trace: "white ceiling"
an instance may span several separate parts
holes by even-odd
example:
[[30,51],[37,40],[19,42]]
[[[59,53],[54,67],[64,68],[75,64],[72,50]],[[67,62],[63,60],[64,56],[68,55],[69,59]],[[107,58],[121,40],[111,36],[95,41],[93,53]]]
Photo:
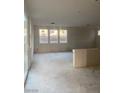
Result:
[[26,0],[26,4],[30,13],[34,24],[37,25],[45,26],[47,25],[49,26],[51,22],[55,22],[56,25],[61,26],[81,26],[89,24],[93,25],[100,24],[100,7],[96,1],[97,0]]

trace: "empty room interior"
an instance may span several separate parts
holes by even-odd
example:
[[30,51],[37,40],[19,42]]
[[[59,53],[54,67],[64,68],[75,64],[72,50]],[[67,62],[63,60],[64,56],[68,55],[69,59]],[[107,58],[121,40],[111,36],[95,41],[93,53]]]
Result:
[[24,88],[24,92],[27,93],[100,93],[100,0],[24,0]]

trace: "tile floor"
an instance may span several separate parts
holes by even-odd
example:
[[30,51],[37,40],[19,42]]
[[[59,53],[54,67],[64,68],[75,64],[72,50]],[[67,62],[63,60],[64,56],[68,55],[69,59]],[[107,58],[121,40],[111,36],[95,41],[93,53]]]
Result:
[[77,68],[79,69],[77,69],[73,68],[72,61],[73,63],[72,52],[61,52],[59,53],[49,53],[35,54],[34,57],[34,62],[28,76],[27,82],[25,86],[25,93],[100,93],[100,72],[99,67]]

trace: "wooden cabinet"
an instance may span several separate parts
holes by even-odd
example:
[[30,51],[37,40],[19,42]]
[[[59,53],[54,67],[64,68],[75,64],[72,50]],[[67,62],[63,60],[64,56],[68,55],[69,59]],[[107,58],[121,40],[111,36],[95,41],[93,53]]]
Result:
[[73,67],[83,67],[97,65],[100,63],[99,58],[99,49],[97,48],[90,48],[88,49],[73,49]]

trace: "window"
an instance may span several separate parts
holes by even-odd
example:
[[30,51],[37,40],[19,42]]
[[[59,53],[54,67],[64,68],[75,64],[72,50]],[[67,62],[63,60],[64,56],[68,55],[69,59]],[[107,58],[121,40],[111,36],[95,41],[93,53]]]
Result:
[[67,39],[67,30],[63,29],[60,30],[56,29],[39,29],[39,42],[42,44],[48,44],[49,43],[54,44],[63,43],[67,43],[68,42]]
[[39,37],[40,43],[45,43],[43,44],[48,43],[48,29],[39,29],[39,31],[40,39]]
[[67,43],[67,30],[60,30],[59,33],[60,39],[60,43]]
[[55,29],[51,29],[50,32],[50,43],[58,43],[58,30]]

